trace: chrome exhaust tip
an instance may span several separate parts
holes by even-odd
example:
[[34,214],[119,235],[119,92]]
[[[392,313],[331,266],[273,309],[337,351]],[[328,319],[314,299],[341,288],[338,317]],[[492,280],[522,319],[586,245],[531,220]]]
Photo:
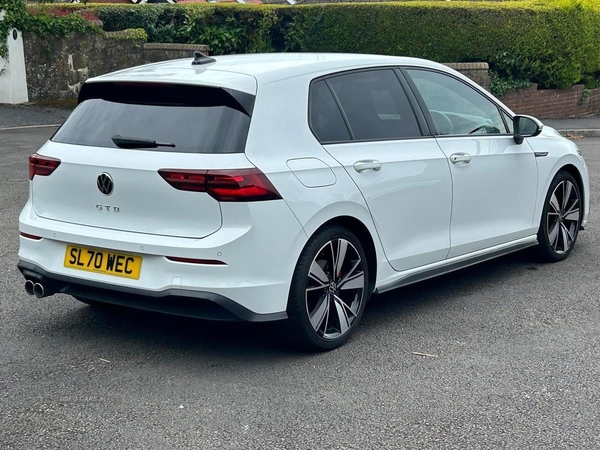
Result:
[[43,285],[39,283],[35,283],[33,287],[33,293],[39,300],[39,298],[43,298],[45,294],[44,286]]
[[28,295],[34,295],[34,285],[33,281],[29,280],[28,279],[25,283],[25,290]]

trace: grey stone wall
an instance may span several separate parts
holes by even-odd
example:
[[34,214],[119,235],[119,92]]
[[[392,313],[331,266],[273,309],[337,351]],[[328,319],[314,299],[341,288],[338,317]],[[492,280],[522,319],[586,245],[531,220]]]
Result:
[[24,45],[27,82],[30,101],[53,100],[76,98],[84,82],[89,78],[122,69],[149,63],[192,56],[195,49],[208,53],[208,47],[204,45],[148,44],[139,39],[132,39],[127,32],[114,32],[95,35],[74,33],[64,38],[45,37],[29,34],[24,35]]

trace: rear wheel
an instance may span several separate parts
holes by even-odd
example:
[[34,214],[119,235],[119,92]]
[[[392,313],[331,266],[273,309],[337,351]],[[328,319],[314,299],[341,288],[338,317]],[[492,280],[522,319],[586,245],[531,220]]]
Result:
[[369,292],[369,275],[366,255],[358,238],[347,229],[337,226],[332,226],[323,229],[310,239],[299,259],[293,276],[287,308],[288,318],[284,325],[289,337],[295,345],[305,350],[324,351],[336,348],[345,343],[355,331],[362,317]]
[[555,177],[550,186],[545,202],[538,234],[539,245],[537,249],[540,259],[545,262],[557,262],[566,259],[572,250],[576,242],[581,221],[583,209],[581,193],[577,181],[569,172],[560,171]]

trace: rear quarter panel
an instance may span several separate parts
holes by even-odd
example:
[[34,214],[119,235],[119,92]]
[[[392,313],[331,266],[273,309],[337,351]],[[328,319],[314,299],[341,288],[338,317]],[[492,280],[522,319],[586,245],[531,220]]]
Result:
[[[265,173],[282,196],[300,223],[309,239],[325,222],[340,216],[351,216],[361,221],[369,231],[375,244],[378,264],[377,273],[379,279],[387,278],[393,271],[386,259],[370,213],[362,194],[341,165],[326,152],[310,130],[308,123],[308,94],[310,81],[322,74],[316,73],[267,83],[259,85],[258,92],[247,142],[246,155],[250,161]],[[289,159],[315,158],[324,163],[322,170],[322,178],[329,181],[318,187],[307,187],[301,181],[301,176],[294,175],[288,166]],[[319,177],[319,174],[312,165],[310,177]],[[331,184],[331,171],[335,176],[335,183]]]

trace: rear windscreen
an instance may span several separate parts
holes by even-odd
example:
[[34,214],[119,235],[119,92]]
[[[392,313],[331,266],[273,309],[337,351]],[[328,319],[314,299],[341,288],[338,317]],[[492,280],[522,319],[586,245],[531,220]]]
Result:
[[244,151],[255,96],[237,91],[212,87],[165,84],[123,83],[91,83],[84,85],[80,94],[78,106],[52,138],[54,142],[87,146],[118,148],[111,138],[116,135],[137,139],[151,140],[175,145],[139,149],[165,152],[202,153],[240,153]]

